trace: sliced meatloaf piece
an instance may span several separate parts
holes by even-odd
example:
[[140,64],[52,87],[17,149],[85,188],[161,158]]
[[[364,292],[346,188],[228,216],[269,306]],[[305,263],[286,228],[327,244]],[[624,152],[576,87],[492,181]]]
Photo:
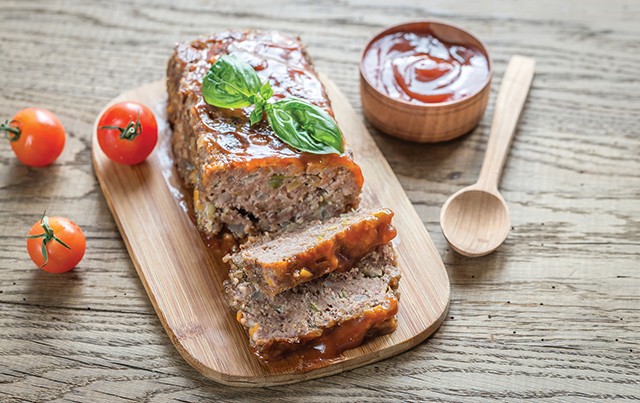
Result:
[[333,115],[331,107],[323,86],[316,74],[299,39],[291,38],[276,32],[262,32],[249,30],[220,32],[191,42],[177,45],[168,63],[167,80],[169,121],[173,127],[172,146],[177,167],[185,183],[193,188],[194,209],[198,228],[208,235],[215,235],[226,227],[237,237],[269,231],[278,231],[290,224],[333,217],[357,207],[363,180],[361,172],[348,150],[343,154],[316,155],[295,150],[278,139],[266,121],[250,126],[249,115],[253,107],[234,109],[217,108],[204,103],[200,83],[210,67],[221,55],[230,54],[251,64],[263,82],[268,79],[273,89],[275,100],[285,97],[296,97],[317,105]]
[[245,277],[264,293],[271,298],[280,293],[298,285],[334,271],[346,271],[352,268],[355,263],[377,246],[388,244],[396,235],[396,229],[390,224],[394,213],[388,209],[376,209],[350,212],[325,221],[317,221],[295,228],[290,228],[276,236],[268,235],[243,245],[237,253],[226,256],[224,260],[230,264],[230,277]]
[[261,359],[267,361],[283,358],[292,352],[311,352],[324,354],[328,357],[333,357],[346,349],[358,346],[365,338],[393,332],[397,326],[396,317],[399,296],[396,292],[400,275],[393,246],[389,243],[374,249],[350,270],[345,272],[333,272],[321,278],[303,284],[277,295],[272,300],[263,294],[244,278],[234,278],[225,283],[225,290],[228,303],[237,312],[236,318],[248,331],[251,347]]

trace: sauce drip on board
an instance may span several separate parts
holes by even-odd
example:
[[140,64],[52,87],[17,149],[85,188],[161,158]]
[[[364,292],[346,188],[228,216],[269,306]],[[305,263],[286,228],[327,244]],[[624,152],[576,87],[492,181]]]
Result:
[[393,98],[416,104],[426,104],[453,101],[472,95],[482,88],[489,75],[488,61],[485,55],[476,48],[469,45],[448,43],[427,32],[398,32],[385,35],[373,42],[366,52],[363,61],[363,73],[368,82],[379,91]]

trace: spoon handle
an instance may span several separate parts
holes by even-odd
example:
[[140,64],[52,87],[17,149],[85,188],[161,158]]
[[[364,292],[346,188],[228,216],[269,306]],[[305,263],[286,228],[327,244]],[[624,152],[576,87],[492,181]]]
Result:
[[515,131],[516,126],[534,76],[535,59],[516,55],[511,58],[504,75],[495,106],[487,149],[479,178],[477,183],[481,188],[491,191],[497,191],[498,184]]

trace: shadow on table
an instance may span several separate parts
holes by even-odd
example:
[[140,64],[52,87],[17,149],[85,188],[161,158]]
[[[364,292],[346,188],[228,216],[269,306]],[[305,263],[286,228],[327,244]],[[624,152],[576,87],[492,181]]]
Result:
[[29,299],[28,303],[51,306],[66,306],[72,301],[77,301],[79,296],[83,291],[83,273],[79,270],[72,270],[66,273],[54,274],[40,270],[34,269],[30,271],[30,276],[27,280],[27,289],[25,294]]
[[480,164],[474,148],[474,139],[482,137],[485,128],[479,127],[471,132],[460,137],[446,142],[434,143],[418,143],[402,140],[383,133],[365,122],[367,128],[378,146],[398,177],[407,177],[423,180],[427,183],[437,183],[444,185],[451,183],[458,187],[457,179],[466,180],[472,180],[477,173],[467,168]]
[[498,250],[486,256],[471,258],[463,256],[454,251],[449,246],[442,257],[449,276],[452,287],[471,285],[478,282],[494,280],[495,278],[500,276],[507,263],[509,254],[502,251],[508,249],[508,245],[502,245]]

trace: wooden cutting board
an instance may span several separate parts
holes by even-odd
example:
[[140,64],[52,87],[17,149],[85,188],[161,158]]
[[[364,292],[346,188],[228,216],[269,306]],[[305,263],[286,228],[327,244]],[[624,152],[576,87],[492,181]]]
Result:
[[92,155],[95,170],[105,197],[140,278],[159,317],[171,340],[185,360],[204,375],[218,382],[239,386],[264,386],[292,383],[334,374],[368,364],[400,353],[417,345],[434,332],[445,318],[449,303],[450,285],[444,265],[419,217],[396,177],[361,120],[340,90],[327,77],[321,76],[331,100],[336,118],[362,169],[365,179],[362,200],[364,205],[388,207],[395,211],[394,223],[398,231],[396,242],[402,276],[399,289],[401,293],[397,329],[394,333],[369,340],[359,347],[348,351],[322,367],[303,371],[287,360],[272,364],[261,364],[249,349],[247,336],[223,300],[222,283],[227,274],[227,269],[206,244],[190,218],[178,175],[175,171],[169,145],[170,128],[166,120],[166,94],[164,81],[155,82],[121,94],[109,104],[125,100],[137,101],[150,107],[155,113],[159,127],[159,144],[146,162],[136,166],[125,166],[111,162],[99,147],[94,129]]

